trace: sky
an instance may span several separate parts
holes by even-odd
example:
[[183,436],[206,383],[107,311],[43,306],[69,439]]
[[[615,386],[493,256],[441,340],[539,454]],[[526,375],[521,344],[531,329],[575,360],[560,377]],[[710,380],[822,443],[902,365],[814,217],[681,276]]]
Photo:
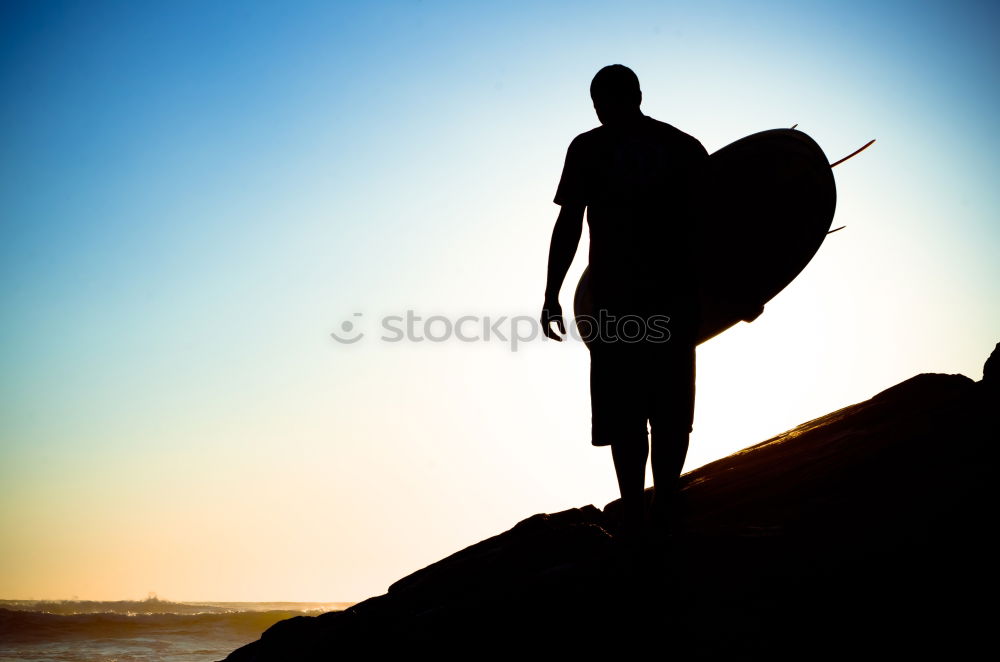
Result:
[[[798,124],[835,161],[875,137],[875,146],[836,169],[838,231],[760,317],[699,346],[695,420],[687,471],[924,372],[962,373],[976,380],[1000,333],[998,190],[999,7],[989,2],[369,2],[96,2],[7,1],[0,5],[0,511],[0,598],[131,600],[152,591],[169,600],[354,601],[382,593],[398,578],[538,513],[606,503],[618,497],[609,449],[590,446],[589,360],[583,343],[526,339],[542,304],[549,239],[558,209],[552,201],[569,141],[598,124],[589,96],[589,80],[605,64],[623,63],[638,73],[645,113],[696,136],[710,153],[752,132]],[[561,298],[568,315],[587,251],[586,232]],[[463,343],[437,317],[469,317]],[[421,343],[389,332],[410,314]]]

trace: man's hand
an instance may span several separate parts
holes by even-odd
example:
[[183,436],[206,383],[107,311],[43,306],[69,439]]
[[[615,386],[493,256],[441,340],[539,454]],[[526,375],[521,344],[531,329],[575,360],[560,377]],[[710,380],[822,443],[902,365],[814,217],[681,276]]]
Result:
[[564,339],[550,328],[551,323],[555,322],[561,334],[566,335],[566,330],[564,325],[562,309],[558,301],[553,302],[547,302],[543,305],[543,309],[540,318],[543,331],[546,337],[560,342]]

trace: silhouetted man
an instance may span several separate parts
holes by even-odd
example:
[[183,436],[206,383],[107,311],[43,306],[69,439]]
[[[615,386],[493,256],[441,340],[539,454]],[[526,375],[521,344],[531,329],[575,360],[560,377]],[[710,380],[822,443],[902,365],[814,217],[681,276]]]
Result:
[[623,533],[634,548],[639,543],[644,516],[645,465],[650,449],[655,488],[654,517],[663,525],[669,520],[692,429],[695,375],[695,339],[698,323],[698,301],[691,252],[693,190],[708,154],[696,138],[642,113],[640,84],[633,71],[619,64],[601,68],[591,83],[591,95],[601,126],[577,136],[570,144],[554,201],[561,206],[552,237],[541,323],[547,337],[562,340],[549,326],[554,321],[563,335],[566,331],[558,296],[579,242],[585,208],[590,231],[589,273],[594,310],[599,312],[594,338],[588,344],[591,356],[592,445],[611,447],[623,504]]

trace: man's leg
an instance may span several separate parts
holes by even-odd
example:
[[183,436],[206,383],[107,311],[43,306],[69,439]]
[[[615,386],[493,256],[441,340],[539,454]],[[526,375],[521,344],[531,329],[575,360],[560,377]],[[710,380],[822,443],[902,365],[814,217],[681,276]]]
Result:
[[636,546],[640,540],[643,527],[644,510],[645,469],[650,446],[646,438],[634,437],[622,440],[612,445],[612,454],[622,499],[622,517],[623,539]]
[[645,468],[649,452],[647,421],[641,405],[635,402],[642,392],[641,379],[643,364],[633,347],[608,343],[591,345],[591,375],[592,435],[594,445],[610,445],[621,497],[621,534],[623,539],[632,542],[639,541],[643,523],[644,507]]
[[673,523],[680,487],[679,478],[687,455],[693,420],[695,389],[695,347],[691,345],[670,356],[662,365],[663,373],[660,377],[664,388],[655,395],[657,399],[651,419],[651,461],[654,483],[654,515],[661,525]]
[[689,433],[681,431],[671,433],[664,431],[652,431],[651,463],[654,483],[654,495],[653,514],[659,525],[663,526],[672,522],[678,500],[680,483],[679,479],[689,446]]

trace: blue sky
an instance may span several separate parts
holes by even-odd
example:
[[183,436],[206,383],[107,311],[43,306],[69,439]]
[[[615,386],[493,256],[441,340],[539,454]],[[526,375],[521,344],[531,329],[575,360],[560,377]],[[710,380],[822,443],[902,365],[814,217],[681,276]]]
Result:
[[[555,188],[569,140],[597,124],[587,90],[598,68],[619,61],[639,74],[646,113],[697,136],[710,152],[755,131],[798,123],[835,160],[875,137],[875,147],[837,170],[839,232],[757,322],[738,327],[699,349],[699,396],[688,470],[921,372],[961,372],[977,379],[1000,330],[997,202],[998,11],[992,3],[794,2],[608,3],[7,2],[0,9],[0,299],[4,308],[0,337],[0,567],[23,570],[0,574],[0,596],[123,598],[154,591],[173,599],[352,600],[379,592],[401,575],[536,513],[609,500],[617,495],[608,453],[590,447],[586,350],[536,342],[515,353],[498,343],[386,344],[375,339],[377,317],[413,309],[425,314],[536,315],[541,302]],[[340,347],[327,335],[357,311],[370,334],[362,344]],[[583,245],[562,296],[565,308],[586,256]]]

